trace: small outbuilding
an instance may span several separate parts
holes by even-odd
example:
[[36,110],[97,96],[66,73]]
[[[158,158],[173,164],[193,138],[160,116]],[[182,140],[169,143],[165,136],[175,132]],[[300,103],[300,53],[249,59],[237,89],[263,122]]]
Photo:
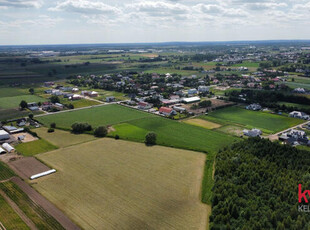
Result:
[[6,143],[5,143],[3,144],[2,145],[3,150],[4,149],[9,153],[14,151],[15,150],[10,144]]
[[6,140],[10,138],[10,137],[9,133],[4,130],[0,130],[0,140]]
[[0,154],[5,154],[7,152],[2,148],[0,146]]

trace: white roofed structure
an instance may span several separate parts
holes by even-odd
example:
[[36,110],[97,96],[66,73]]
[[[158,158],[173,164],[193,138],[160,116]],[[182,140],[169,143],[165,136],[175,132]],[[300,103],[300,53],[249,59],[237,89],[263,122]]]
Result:
[[5,140],[10,138],[10,137],[9,133],[4,130],[0,130],[0,140]]
[[10,144],[6,143],[4,143],[3,145],[2,143],[2,148],[3,148],[8,152],[10,153],[11,152],[15,150]]

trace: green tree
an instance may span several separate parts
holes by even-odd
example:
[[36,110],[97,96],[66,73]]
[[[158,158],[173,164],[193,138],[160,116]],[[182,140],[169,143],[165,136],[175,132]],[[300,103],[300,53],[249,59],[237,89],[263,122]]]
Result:
[[29,89],[29,93],[33,95],[34,94],[34,90],[35,89],[31,88]]
[[27,116],[31,119],[33,119],[34,115],[32,114],[30,114]]
[[97,128],[96,128],[94,132],[94,135],[97,137],[104,137],[108,134],[108,130],[105,126],[101,126]]
[[54,128],[52,129],[56,128],[56,122],[55,124],[54,122],[50,124],[50,128]]
[[50,99],[52,103],[59,103],[60,101],[59,97],[55,95],[53,95]]
[[28,106],[26,101],[22,100],[20,103],[20,108],[22,109],[26,109]]
[[157,136],[156,133],[152,132],[149,132],[145,137],[145,141],[146,145],[155,145],[157,140]]

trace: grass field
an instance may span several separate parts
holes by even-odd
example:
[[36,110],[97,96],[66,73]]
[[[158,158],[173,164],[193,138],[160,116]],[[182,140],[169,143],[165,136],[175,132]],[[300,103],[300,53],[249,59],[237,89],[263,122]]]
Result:
[[0,161],[0,181],[9,179],[10,178],[14,176],[15,175],[11,169],[4,163]]
[[43,102],[46,100],[43,98],[39,97],[35,95],[21,95],[23,96],[5,97],[0,97],[0,108],[4,109],[17,108],[18,108],[21,101],[24,100],[29,103],[30,102]]
[[55,230],[60,229],[62,230],[63,228],[58,222],[30,199],[19,187],[12,182],[8,181],[10,182],[0,183],[0,188],[11,200],[15,202],[15,203],[23,212],[36,226],[39,229]]
[[[4,199],[0,194],[0,221],[4,226],[7,230],[17,230],[15,229],[22,230],[26,230],[30,229],[23,221],[18,215],[10,206]],[[1,226],[0,229],[2,229]]]
[[216,123],[211,122],[206,120],[200,119],[194,118],[196,119],[192,119],[186,120],[183,122],[191,125],[194,125],[200,127],[208,129],[213,129],[221,127],[221,125]]
[[299,104],[295,103],[282,102],[278,102],[279,105],[283,105],[291,107],[295,107],[301,110],[304,109],[310,109],[310,105]]
[[30,89],[17,88],[11,87],[0,87],[0,98],[5,97],[9,97],[20,96],[24,95],[29,94],[28,90]]
[[111,125],[136,119],[153,116],[153,115],[140,111],[122,106],[116,105],[107,105],[93,108],[74,111],[39,117],[35,118],[44,124],[48,125],[55,122],[57,126],[66,129],[71,129],[71,125],[76,122],[86,122],[93,126],[93,127],[97,127],[101,125]]
[[200,153],[157,146],[148,147],[143,144],[105,138],[38,155],[39,159],[57,169],[57,173],[45,178],[38,179],[37,183],[33,185],[36,189],[59,207],[84,229],[206,229],[207,219],[207,206],[200,202],[200,191],[205,155]]
[[143,142],[146,134],[151,131],[155,132],[157,135],[157,144],[167,146],[187,149],[208,152],[218,151],[222,147],[231,143],[236,139],[232,137],[219,132],[212,131],[207,129],[179,122],[159,117],[150,117],[143,119],[135,120],[117,125],[113,126],[116,131],[110,133],[109,135],[119,135],[123,139],[133,140]]
[[264,112],[247,110],[239,107],[228,107],[213,112],[206,116],[201,117],[201,118],[209,120],[209,116],[211,117],[210,121],[216,122],[216,121],[220,122],[222,121],[226,123],[237,124],[243,125],[248,128],[258,128],[267,133],[274,133],[302,123],[303,123],[303,120],[268,113]]
[[95,137],[91,135],[83,134],[76,135],[65,131],[56,129],[53,133],[49,133],[47,132],[48,128],[42,127],[34,130],[38,135],[38,136],[46,140],[52,144],[59,147],[65,147],[93,140],[95,139]]
[[37,140],[30,142],[18,144],[19,145],[15,146],[16,150],[21,153],[25,156],[33,156],[37,154],[47,152],[52,150],[57,149],[57,147],[43,139],[38,139],[40,140]]

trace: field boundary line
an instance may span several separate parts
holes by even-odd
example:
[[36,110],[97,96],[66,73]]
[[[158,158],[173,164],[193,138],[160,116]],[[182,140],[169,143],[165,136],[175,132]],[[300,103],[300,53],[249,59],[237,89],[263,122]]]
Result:
[[5,226],[1,223],[1,220],[0,223],[0,229],[2,230],[6,230]]
[[30,199],[44,210],[57,221],[61,225],[66,229],[69,230],[80,230],[80,228],[73,222],[69,218],[69,217],[56,206],[46,198],[25,182],[18,177],[12,177],[12,182],[18,186],[23,192],[27,194],[27,195]]
[[31,230],[38,230],[34,223],[28,217],[18,206],[13,200],[11,200],[0,188],[0,194],[6,201],[10,206],[18,215],[25,223]]

